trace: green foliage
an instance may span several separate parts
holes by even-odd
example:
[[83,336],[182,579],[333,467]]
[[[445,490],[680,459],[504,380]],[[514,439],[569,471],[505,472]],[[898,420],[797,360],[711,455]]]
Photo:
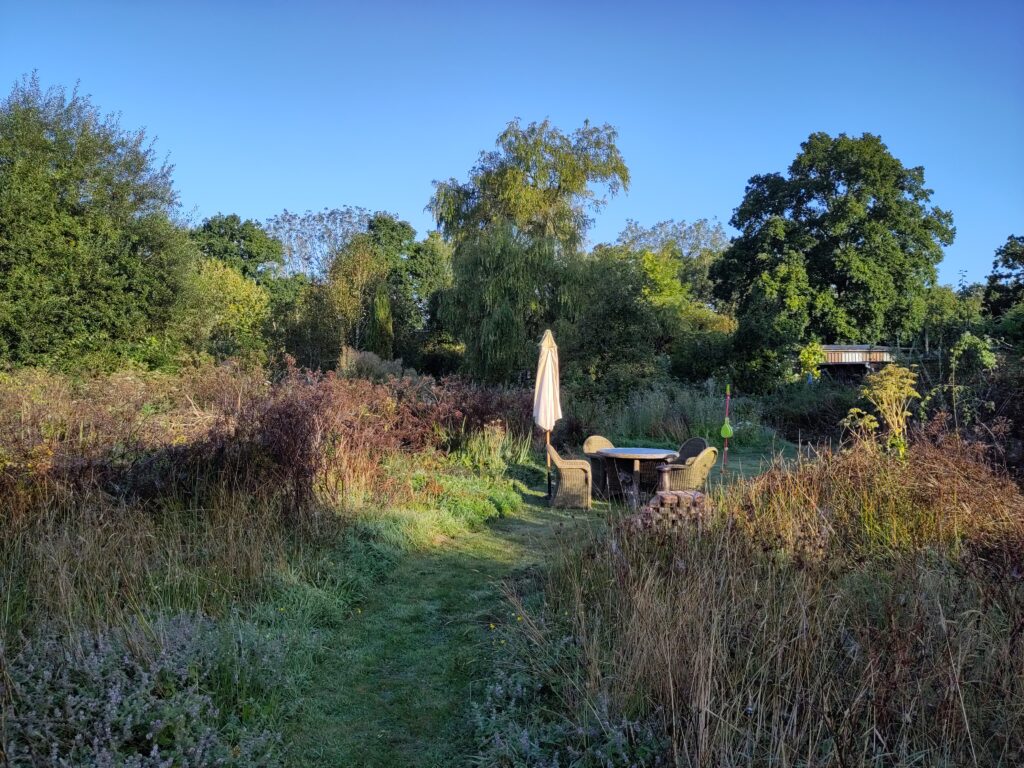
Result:
[[[924,169],[903,167],[877,136],[866,134],[858,138],[812,133],[785,175],[774,173],[752,177],[730,223],[742,232],[712,269],[717,299],[737,304],[741,339],[763,322],[782,330],[770,317],[775,314],[784,314],[788,344],[778,347],[773,338],[761,338],[761,345],[746,345],[745,358],[764,373],[782,374],[780,353],[812,336],[832,342],[874,342],[906,338],[919,330],[923,322],[926,288],[936,280],[936,266],[942,257],[942,246],[952,243],[954,232],[950,213],[928,205],[932,192],[924,186]],[[762,285],[765,276],[784,263],[804,306],[756,298],[758,293],[778,294],[778,289]],[[752,313],[758,318],[753,323],[743,317]]]
[[710,274],[712,266],[720,259],[728,245],[728,238],[720,223],[699,219],[690,224],[683,221],[666,220],[646,229],[634,220],[628,220],[626,227],[620,235],[617,242],[635,251],[641,250],[666,256],[676,265],[678,281],[692,300],[709,306],[714,303],[713,284]]
[[515,119],[498,138],[496,151],[482,152],[466,184],[453,178],[443,182],[434,181],[435,193],[428,206],[445,237],[455,242],[475,238],[479,231],[496,224],[510,224],[530,238],[553,239],[569,252],[576,249],[590,223],[587,211],[599,209],[606,201],[593,188],[594,184],[606,186],[610,195],[629,186],[629,172],[615,143],[618,134],[610,125],[593,126],[588,122],[568,135],[544,121],[523,127]]
[[926,353],[934,349],[943,350],[948,349],[963,332],[977,329],[982,324],[983,295],[980,286],[965,286],[957,291],[946,285],[937,285],[927,288],[925,295],[925,310],[923,322],[923,346]]
[[[451,283],[451,251],[435,232],[417,243],[415,229],[389,213],[371,214],[359,208],[344,208],[297,215],[287,211],[269,221],[268,229],[284,243],[290,276],[263,280],[271,291],[275,332],[283,350],[315,367],[333,367],[343,346],[369,349],[387,358],[398,357],[417,364],[423,347],[439,329],[430,327],[435,324],[439,293]],[[273,283],[282,283],[278,291]]]
[[658,360],[658,317],[656,309],[646,295],[651,283],[640,254],[621,246],[599,245],[589,254],[574,259],[567,264],[563,275],[559,318],[554,330],[562,352],[560,356],[563,378],[568,385],[586,389],[620,401],[632,390],[663,372]]
[[823,347],[819,342],[815,340],[804,346],[800,351],[798,357],[800,372],[802,375],[807,376],[814,380],[818,380],[821,376],[820,367],[827,359]]
[[113,117],[103,117],[86,97],[57,88],[44,91],[35,75],[18,83],[0,107],[0,359],[9,363],[71,367],[115,365],[167,329],[176,299],[195,251],[184,230],[171,220],[177,201],[171,183],[171,167],[158,162],[142,131],[124,131]]
[[237,357],[256,362],[263,362],[266,356],[266,342],[263,332],[269,318],[270,298],[267,290],[221,259],[206,258],[200,261],[191,279],[185,286],[179,309],[179,316],[175,324],[176,330],[189,348],[209,354],[218,359]]
[[962,377],[976,376],[984,372],[990,371],[996,367],[998,359],[991,347],[991,341],[987,339],[982,339],[969,332],[964,332],[951,349],[951,365],[956,374]]
[[764,392],[790,377],[793,367],[793,360],[809,323],[811,292],[803,259],[794,251],[786,251],[777,263],[766,263],[740,302],[738,327],[733,348],[737,353],[735,377],[742,390],[750,392]]
[[[877,414],[888,433],[888,447],[896,452],[901,458],[905,457],[907,446],[906,434],[908,421],[911,416],[910,406],[913,401],[922,398],[915,388],[917,380],[917,374],[909,369],[895,364],[891,364],[866,376],[864,385],[861,389],[861,396],[873,405]],[[873,429],[878,426],[877,422],[872,423],[868,421],[868,415],[855,408],[848,417],[852,421],[847,425]]]
[[786,438],[792,441],[822,440],[836,436],[840,422],[857,403],[860,397],[855,387],[832,381],[826,378],[809,384],[805,381],[793,382],[778,388],[762,399],[764,412],[770,423],[782,432]]
[[992,271],[988,278],[985,293],[985,307],[990,316],[999,317],[1024,300],[1024,236],[1010,235],[1002,246],[996,250]]
[[553,241],[531,238],[509,225],[488,228],[472,239],[461,242],[456,248],[453,259],[454,282],[442,305],[443,320],[465,344],[465,364],[470,373],[487,382],[509,381],[535,363],[537,343],[550,316],[552,275],[556,268]]
[[1019,346],[1024,344],[1024,300],[1009,309],[1002,317],[996,328],[997,332],[1012,343]]
[[217,259],[236,270],[246,278],[256,280],[272,276],[284,266],[284,250],[281,242],[268,235],[259,224],[250,220],[242,221],[239,216],[218,214],[204,221],[201,226],[191,232],[191,236],[201,253],[208,258]]

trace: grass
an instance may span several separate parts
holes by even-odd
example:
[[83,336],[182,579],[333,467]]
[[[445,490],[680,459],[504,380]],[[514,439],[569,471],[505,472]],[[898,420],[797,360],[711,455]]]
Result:
[[[187,398],[166,380],[116,380],[78,385],[29,377],[0,383],[0,426],[7,425],[0,475],[11,506],[0,547],[5,679],[4,743],[35,732],[40,750],[76,736],[57,715],[70,695],[105,703],[130,692],[131,710],[94,706],[81,712],[81,728],[96,730],[94,711],[110,741],[101,757],[84,746],[73,762],[112,762],[160,747],[168,760],[197,749],[227,765],[658,765],[770,764],[815,765],[1019,764],[1024,755],[1024,588],[1020,579],[1024,526],[1020,491],[988,467],[978,450],[942,434],[921,435],[904,462],[873,447],[809,458],[751,420],[710,479],[716,512],[675,538],[637,533],[619,513],[561,514],[539,503],[544,474],[525,439],[515,439],[491,414],[523,399],[513,393],[437,388],[421,380],[381,384],[293,374],[282,386],[220,372],[190,384]],[[617,442],[674,445],[687,432],[717,424],[714,397],[675,391],[638,399],[621,419]],[[136,727],[153,718],[170,724],[150,733]],[[666,417],[692,406],[688,419]],[[62,669],[58,686],[45,675]]]
[[569,548],[539,590],[526,586],[510,596],[527,618],[506,640],[513,651],[498,668],[478,722],[484,746],[480,764],[499,766],[636,764],[689,766],[786,764],[804,766],[1020,765],[1024,759],[1024,496],[1008,479],[989,468],[977,450],[948,435],[920,435],[903,462],[871,445],[778,466],[715,491],[716,513],[673,536],[651,535],[617,523],[580,546]]
[[440,766],[462,764],[476,749],[469,702],[480,697],[496,656],[503,652],[495,629],[516,621],[499,587],[504,578],[543,563],[559,540],[579,525],[595,519],[549,510],[537,493],[526,493],[529,503],[519,511],[475,531],[464,532],[438,546],[410,552],[373,588],[346,622],[322,636],[299,713],[285,733],[293,765]]

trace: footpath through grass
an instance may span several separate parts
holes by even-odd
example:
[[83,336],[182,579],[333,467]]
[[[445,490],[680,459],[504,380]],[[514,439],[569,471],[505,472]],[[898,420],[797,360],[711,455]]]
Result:
[[438,542],[433,549],[406,553],[370,592],[349,620],[324,634],[291,732],[285,732],[290,764],[298,766],[444,766],[464,764],[475,750],[470,702],[482,694],[494,656],[502,650],[491,626],[517,620],[501,593],[501,582],[517,571],[542,565],[548,555],[579,527],[595,524],[602,514],[548,509],[540,491],[528,493],[521,511],[487,525],[483,529]]
[[[324,630],[310,669],[300,705],[284,735],[291,766],[446,766],[466,764],[476,751],[471,702],[481,700],[501,648],[501,625],[517,618],[500,587],[507,578],[530,569],[540,568],[559,547],[577,537],[583,529],[603,524],[607,512],[602,504],[590,512],[549,509],[540,488],[524,493],[524,506],[514,514],[488,523],[483,528],[434,542],[433,547],[408,552],[384,573],[348,620]],[[722,478],[718,464],[711,478],[712,484],[758,473],[775,454],[793,458],[794,447],[784,443],[771,451],[748,448],[730,451],[730,473]]]

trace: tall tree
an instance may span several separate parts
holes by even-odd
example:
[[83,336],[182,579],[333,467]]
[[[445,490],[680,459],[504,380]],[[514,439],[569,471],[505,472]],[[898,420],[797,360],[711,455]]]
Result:
[[589,215],[600,208],[610,196],[629,186],[629,172],[615,143],[616,131],[608,125],[593,126],[588,122],[568,135],[545,121],[523,127],[517,119],[498,137],[496,150],[482,153],[465,184],[455,179],[435,183],[435,194],[428,205],[444,237],[453,245],[452,262],[453,286],[447,294],[442,316],[447,326],[465,346],[465,363],[470,373],[492,381],[510,380],[527,369],[543,324],[553,318],[559,287],[560,266],[576,256],[591,220]]
[[247,278],[255,280],[275,273],[284,266],[284,250],[281,241],[268,235],[259,224],[251,220],[243,220],[237,215],[218,214],[207,219],[191,233],[192,238],[204,256],[222,261]]
[[806,141],[785,175],[774,173],[752,177],[730,223],[741,232],[712,271],[718,299],[736,303],[741,320],[760,277],[783,265],[791,273],[801,270],[806,274],[809,304],[806,334],[831,342],[877,342],[907,338],[921,327],[925,306],[925,290],[936,280],[936,267],[955,234],[951,213],[928,205],[932,192],[925,187],[923,167],[905,167],[875,135],[865,133],[858,138],[814,133]]
[[986,309],[991,316],[998,318],[1015,305],[1024,301],[1024,236],[1016,236],[1010,235],[1004,244],[996,250],[992,271],[987,280],[985,296]]
[[[588,122],[568,135],[545,121],[522,127],[518,120],[513,120],[498,138],[496,150],[481,153],[465,184],[453,178],[443,182],[434,181],[435,193],[428,206],[445,237],[457,243],[494,224],[510,224],[529,236],[554,240],[570,252],[579,246],[591,221],[588,213],[600,209],[609,196],[629,187],[629,172],[615,143],[617,132],[609,125],[593,126]],[[600,194],[597,187],[606,188],[606,194]]]
[[369,210],[357,207],[347,207],[297,214],[286,210],[266,221],[265,230],[283,243],[287,270],[292,273],[303,272],[313,277],[325,276],[335,256],[348,245],[354,236],[366,230],[370,217]]
[[581,255],[564,265],[555,328],[556,336],[563,351],[563,377],[567,384],[582,384],[588,393],[599,393],[611,399],[624,399],[641,381],[657,374],[659,358],[658,309],[651,301],[652,278],[644,262],[646,253],[621,245],[598,245],[590,253]]
[[13,363],[73,366],[89,359],[107,366],[164,333],[195,251],[184,230],[172,220],[177,204],[171,181],[171,166],[159,163],[143,131],[124,131],[114,117],[101,115],[85,96],[55,88],[44,91],[35,76],[21,80],[0,107],[0,359]]
[[465,345],[465,362],[470,373],[488,382],[503,382],[511,380],[529,368],[545,324],[551,320],[552,297],[547,293],[555,282],[552,275],[555,268],[554,240],[544,238],[530,238],[510,224],[489,227],[477,236],[458,245],[453,262],[454,284],[445,297],[442,313],[446,324]]

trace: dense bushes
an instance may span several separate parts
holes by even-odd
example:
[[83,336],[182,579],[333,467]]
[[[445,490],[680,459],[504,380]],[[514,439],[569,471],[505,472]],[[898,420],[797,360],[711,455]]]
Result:
[[765,419],[791,441],[818,441],[840,437],[840,422],[860,400],[857,390],[852,386],[825,380],[813,384],[797,383],[787,385],[764,397],[763,404]]
[[[564,410],[568,416],[556,427],[555,440],[579,446],[589,434],[599,433],[616,440],[653,440],[677,445],[689,437],[701,437],[717,443],[725,412],[724,385],[719,392],[715,381],[709,381],[704,387],[686,386],[668,381],[661,381],[635,388],[623,401],[611,401],[593,395],[578,387],[568,388],[564,396]],[[763,415],[761,403],[753,398],[738,396],[731,399],[731,420],[735,431],[732,446],[766,446],[772,442],[775,433],[762,423]]]
[[987,467],[977,452],[955,439],[932,436],[912,443],[904,462],[867,446],[787,468],[780,466],[717,497],[718,516],[677,535],[662,538],[622,525],[584,550],[569,552],[545,589],[545,602],[529,610],[511,645],[521,650],[509,660],[478,724],[490,765],[559,764],[570,756],[579,765],[613,765],[612,754],[645,764],[708,765],[763,764],[784,756],[821,766],[1015,764],[1024,759],[1024,497],[1014,485]]

